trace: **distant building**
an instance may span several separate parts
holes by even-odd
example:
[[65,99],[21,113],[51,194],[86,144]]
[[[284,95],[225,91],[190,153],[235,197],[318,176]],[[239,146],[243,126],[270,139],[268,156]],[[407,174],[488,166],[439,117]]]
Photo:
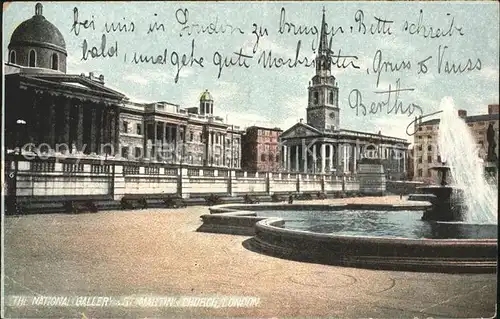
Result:
[[[414,175],[413,180],[431,182],[436,180],[437,172],[429,168],[438,165],[441,161],[437,148],[439,128],[440,119],[431,119],[431,120],[415,123],[416,131],[414,138],[414,152],[413,163]],[[486,135],[489,124],[492,124],[496,134],[496,144],[495,152],[498,158],[499,143],[498,139],[499,127],[499,120],[498,105],[488,105],[488,114],[468,116],[466,110],[458,110],[458,114],[467,124],[476,140],[479,151],[479,156],[484,160],[486,159],[488,143]]]
[[488,105],[488,114],[497,114],[499,113],[499,109],[500,105],[498,104],[492,104]]
[[415,149],[414,145],[410,147],[409,152],[409,159],[411,159],[407,161],[407,172],[406,179],[409,180],[413,180],[414,176],[414,162],[412,159],[414,158],[415,150]]
[[256,126],[248,127],[243,137],[242,154],[242,168],[247,171],[276,172],[280,171],[282,167],[281,155],[279,143],[279,137],[282,132],[282,130],[278,128],[268,128]]
[[381,160],[387,175],[394,179],[399,179],[405,177],[408,147],[410,143],[405,139],[374,133],[363,132],[343,129],[340,128],[340,116],[342,108],[339,104],[339,88],[335,77],[332,73],[332,53],[329,47],[328,36],[328,27],[325,21],[325,13],[323,12],[320,35],[320,39],[315,60],[316,73],[309,82],[308,93],[308,103],[306,109],[307,117],[306,124],[302,120],[283,132],[280,138],[282,142],[283,170],[291,172],[333,174],[341,175],[348,174],[356,174],[359,161],[363,158],[376,158]]
[[34,149],[84,155],[107,155],[131,160],[241,169],[241,138],[244,131],[236,126],[225,123],[221,117],[214,115],[214,101],[207,89],[201,93],[199,106],[185,109],[176,104],[167,102],[143,103],[133,102],[123,94],[105,86],[103,75],[95,76],[92,72],[87,75],[66,74],[66,64],[67,54],[65,41],[60,31],[43,16],[43,6],[39,2],[35,7],[35,15],[22,23],[13,31],[8,47],[8,62],[4,64],[5,78],[5,132],[7,149],[11,150],[30,145],[30,151]]
[[[13,32],[8,47],[8,61],[5,65],[5,133],[7,150],[25,146],[30,150],[37,148],[42,152],[55,151],[87,154],[105,152],[118,148],[119,139],[118,127],[121,105],[126,96],[105,86],[103,76],[96,78],[92,73],[88,76],[66,74],[66,62],[67,54],[65,41],[60,31],[43,16],[43,6],[38,2],[35,7],[35,15],[20,24]],[[109,145],[104,150],[101,145]]]
[[226,168],[241,168],[241,141],[244,131],[237,126],[231,125],[223,122],[223,118],[214,115],[214,101],[209,91],[205,90],[201,95],[199,107],[182,108],[178,105],[166,102],[146,103],[136,103],[129,101],[125,102],[120,117],[120,136],[121,156],[130,159],[144,159],[163,163]]

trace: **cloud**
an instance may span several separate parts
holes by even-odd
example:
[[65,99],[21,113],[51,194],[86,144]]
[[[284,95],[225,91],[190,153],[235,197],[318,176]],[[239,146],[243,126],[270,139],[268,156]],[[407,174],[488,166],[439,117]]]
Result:
[[141,75],[137,74],[129,74],[124,77],[125,80],[141,85],[147,85],[150,81]]
[[244,128],[252,126],[274,127],[273,122],[260,114],[252,113],[232,112],[228,112],[224,118],[225,121],[227,117],[227,123],[230,124],[240,126],[240,128]]
[[496,81],[496,83],[498,83],[499,77],[499,70],[492,67],[485,67],[487,68],[483,68],[480,70],[478,75],[483,78],[487,80]]
[[406,139],[408,140],[412,138],[406,134],[406,129],[408,125],[413,119],[405,115],[391,115],[381,118],[377,118],[370,120],[375,128],[377,133],[380,129],[382,135],[396,137]]

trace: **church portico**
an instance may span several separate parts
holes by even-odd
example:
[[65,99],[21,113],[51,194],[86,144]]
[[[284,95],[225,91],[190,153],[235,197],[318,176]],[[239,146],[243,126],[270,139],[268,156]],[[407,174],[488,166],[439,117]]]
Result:
[[404,139],[378,134],[367,133],[350,130],[340,129],[340,121],[339,90],[336,79],[331,73],[332,61],[332,53],[329,47],[329,42],[325,20],[325,11],[323,13],[318,51],[315,60],[316,72],[309,83],[308,90],[308,102],[306,108],[307,120],[304,124],[302,119],[292,127],[282,133],[280,139],[284,156],[282,160],[284,171],[292,172],[346,175],[357,174],[359,161],[366,157],[382,159],[385,170],[392,170],[398,172],[404,172],[406,167],[405,160],[409,143]]

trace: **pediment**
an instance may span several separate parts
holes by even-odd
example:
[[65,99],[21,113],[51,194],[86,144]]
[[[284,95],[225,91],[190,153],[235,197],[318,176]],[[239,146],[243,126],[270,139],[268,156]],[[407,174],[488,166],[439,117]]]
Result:
[[303,123],[297,123],[289,129],[282,133],[281,136],[282,139],[299,138],[304,137],[317,136],[321,134],[321,132],[313,127],[305,124]]
[[99,94],[112,95],[118,98],[122,98],[126,96],[125,95],[102,84],[96,81],[91,80],[84,76],[79,75],[53,74],[38,74],[28,76],[35,79],[41,81],[59,85],[69,88],[74,88],[82,90],[89,91]]

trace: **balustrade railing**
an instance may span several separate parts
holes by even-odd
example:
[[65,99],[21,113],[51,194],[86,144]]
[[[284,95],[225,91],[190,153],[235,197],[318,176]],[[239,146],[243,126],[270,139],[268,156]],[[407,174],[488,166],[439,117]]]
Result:
[[62,165],[62,169],[64,173],[72,173],[83,172],[84,170],[84,164],[80,163],[63,163]]
[[140,171],[140,167],[138,166],[124,166],[123,169],[123,175],[138,175]]
[[91,165],[90,169],[91,173],[110,173],[110,165],[109,165],[91,164]]
[[30,162],[30,169],[31,171],[40,172],[51,172],[55,171],[55,163],[53,162]]

